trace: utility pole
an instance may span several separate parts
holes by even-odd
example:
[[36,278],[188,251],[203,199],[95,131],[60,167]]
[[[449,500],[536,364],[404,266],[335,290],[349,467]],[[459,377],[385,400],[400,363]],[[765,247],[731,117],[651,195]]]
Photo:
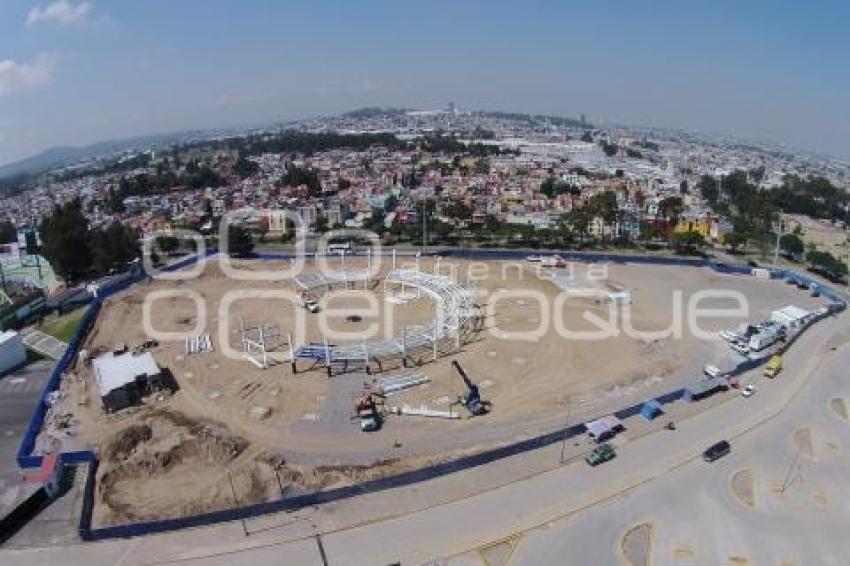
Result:
[[[228,469],[227,475],[228,475],[229,482],[231,489],[233,498],[237,507],[241,506],[240,505],[236,492],[231,473]],[[245,537],[249,536],[249,534],[246,523],[244,518],[240,519],[243,530]]]
[[781,218],[780,218],[776,225],[776,241],[774,254],[773,265],[776,266],[778,261],[779,252],[780,246],[780,240],[783,234],[784,224]]
[[422,249],[424,253],[427,248],[427,199],[423,199],[423,208],[422,212],[423,222],[423,236]]
[[567,439],[567,429],[569,429],[571,417],[571,410],[572,406],[571,403],[567,405],[567,413],[566,426],[564,432],[564,436],[561,447],[559,462],[560,464],[564,463],[565,454]]

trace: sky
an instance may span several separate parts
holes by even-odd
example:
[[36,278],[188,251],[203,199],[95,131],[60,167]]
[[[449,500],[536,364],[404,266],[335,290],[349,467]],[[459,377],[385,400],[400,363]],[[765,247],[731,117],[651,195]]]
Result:
[[57,145],[84,145],[101,140],[197,128],[246,125],[337,113],[369,105],[433,108],[454,101],[460,109],[486,109],[588,117],[589,121],[689,129],[781,143],[850,159],[850,33],[850,1],[604,0],[545,2],[405,1],[169,0],[0,0],[0,165]]

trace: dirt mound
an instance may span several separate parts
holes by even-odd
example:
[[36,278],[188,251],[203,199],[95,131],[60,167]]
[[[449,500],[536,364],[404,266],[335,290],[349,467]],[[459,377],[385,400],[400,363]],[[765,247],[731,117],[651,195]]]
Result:
[[180,413],[161,409],[144,416],[140,422],[129,426],[115,434],[104,451],[99,474],[99,500],[104,505],[103,522],[110,523],[158,518],[212,510],[266,499],[268,476],[275,471],[268,464],[254,463],[250,457],[244,462],[238,461],[250,446],[246,440],[233,434],[222,424],[197,422]]
[[132,425],[116,434],[106,449],[106,457],[112,461],[126,459],[130,454],[138,445],[151,439],[152,433],[150,426],[143,424],[138,425]]

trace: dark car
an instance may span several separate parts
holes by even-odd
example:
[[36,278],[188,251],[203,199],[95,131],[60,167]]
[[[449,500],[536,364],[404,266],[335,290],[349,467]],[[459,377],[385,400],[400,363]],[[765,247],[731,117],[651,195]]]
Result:
[[613,446],[607,443],[604,443],[597,446],[591,451],[585,455],[585,461],[592,466],[596,466],[616,457],[616,452]]
[[712,462],[730,453],[731,449],[731,446],[728,441],[723,440],[714,444],[704,451],[703,456],[706,462]]

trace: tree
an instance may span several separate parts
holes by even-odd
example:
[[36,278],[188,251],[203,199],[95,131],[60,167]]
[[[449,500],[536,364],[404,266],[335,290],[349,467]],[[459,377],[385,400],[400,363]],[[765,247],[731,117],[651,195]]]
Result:
[[138,242],[135,232],[129,227],[115,220],[104,229],[91,230],[88,238],[91,252],[93,270],[97,273],[106,273],[116,266],[131,261],[138,255]]
[[79,281],[91,270],[92,260],[89,244],[89,230],[88,221],[82,211],[80,199],[75,199],[63,205],[55,206],[51,215],[44,218],[41,223],[40,230],[43,252],[56,273],[68,281]]
[[579,241],[580,245],[584,245],[584,241],[588,234],[593,215],[588,206],[584,206],[573,209],[563,217],[563,221],[570,226],[573,231],[579,234]]
[[734,231],[724,233],[721,239],[722,243],[728,247],[731,253],[737,253],[738,248],[746,244],[747,239],[746,236]]
[[804,244],[801,238],[795,234],[791,233],[786,233],[781,236],[779,240],[779,245],[782,251],[791,256],[798,256],[804,252]]
[[229,255],[236,257],[243,257],[248,255],[253,251],[254,245],[253,239],[249,231],[241,226],[237,225],[229,225],[227,236],[227,250]]
[[398,204],[398,197],[391,193],[384,202],[384,208],[385,212],[389,213],[394,211]]
[[691,231],[687,232],[682,232],[674,234],[671,238],[671,244],[676,252],[677,253],[682,254],[693,255],[699,252],[705,245],[705,241],[702,235],[697,232]]
[[312,227],[313,231],[318,233],[322,233],[327,232],[329,228],[328,221],[327,217],[319,213],[316,217]]
[[698,188],[702,197],[712,208],[716,207],[719,201],[719,190],[717,181],[711,175],[703,175],[697,185]]
[[241,151],[234,165],[234,172],[240,179],[244,179],[256,174],[259,170],[259,165],[255,162],[248,159]]
[[444,214],[456,221],[466,221],[471,220],[473,213],[473,208],[460,200],[452,200],[451,202],[443,207]]
[[490,160],[486,157],[480,157],[476,159],[474,169],[477,174],[488,174],[490,171]]
[[0,243],[12,243],[17,242],[17,230],[14,224],[13,224],[8,220],[3,220],[0,224]]
[[831,278],[842,278],[848,275],[848,268],[847,264],[841,261],[830,253],[821,251],[814,250],[806,253],[806,259],[813,271],[819,272]]
[[555,195],[555,181],[556,181],[554,176],[549,176],[540,184],[540,191],[548,197],[546,198],[553,198]]
[[125,207],[123,202],[123,198],[120,192],[116,190],[114,186],[109,188],[105,205],[106,211],[111,214],[121,214],[125,212]]
[[600,144],[604,152],[608,157],[612,157],[618,153],[619,149],[618,144],[609,142],[603,140]]
[[152,248],[158,250],[167,255],[173,253],[179,249],[180,244],[179,239],[173,236],[162,235],[155,237]]

